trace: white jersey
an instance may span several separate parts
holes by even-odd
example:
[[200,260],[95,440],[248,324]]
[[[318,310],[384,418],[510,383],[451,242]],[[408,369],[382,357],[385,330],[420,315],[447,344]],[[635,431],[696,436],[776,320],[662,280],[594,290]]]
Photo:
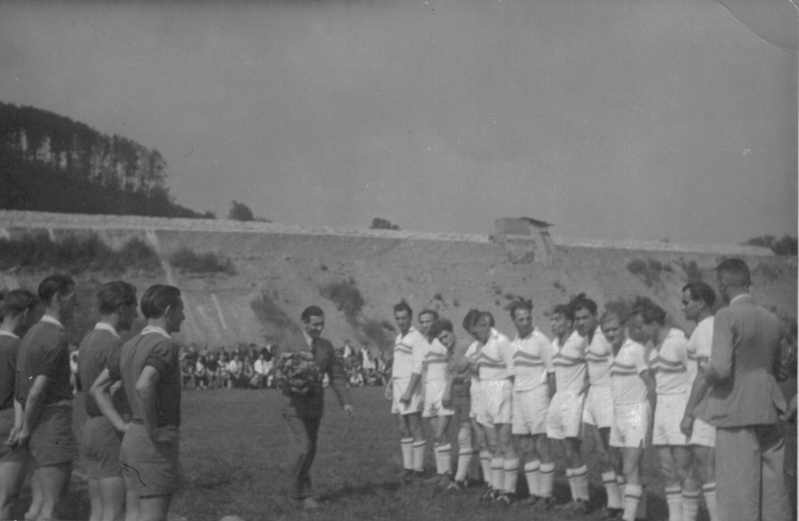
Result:
[[[712,345],[714,321],[714,316],[709,316],[699,322],[692,333],[688,342],[689,355],[693,354],[696,358],[697,365],[701,367],[706,366],[710,359]],[[696,377],[696,371],[693,371],[692,380]]]
[[575,330],[567,339],[562,347],[558,338],[554,340],[554,348],[557,353],[553,356],[552,363],[556,377],[556,384],[557,392],[569,392],[578,393],[584,384],[586,373],[586,348],[584,340]]
[[511,344],[513,351],[514,383],[514,391],[529,391],[546,384],[547,380],[547,374],[553,372],[552,359],[554,349],[548,338],[536,328],[526,338],[522,339],[517,335]]
[[647,389],[645,381],[639,376],[649,369],[646,359],[646,348],[642,345],[627,338],[615,356],[611,368],[611,377],[613,400],[614,406],[635,404],[647,401]]
[[422,334],[411,326],[409,330],[405,335],[401,334],[397,336],[393,352],[392,378],[410,378],[413,373],[422,374],[423,363],[425,355],[429,349],[429,344]]
[[659,349],[652,349],[649,355],[649,364],[654,373],[656,384],[656,391],[657,395],[676,394],[685,394],[689,392],[692,382],[690,378],[691,361],[688,352],[688,341],[682,331],[672,327]]
[[605,338],[599,327],[597,327],[594,332],[593,336],[590,343],[588,343],[588,337],[583,337],[587,345],[585,358],[586,357],[589,381],[592,387],[611,386],[610,374],[610,370],[613,360],[613,353],[612,348]]
[[449,369],[450,353],[445,346],[438,341],[438,339],[434,339],[426,353],[424,361],[426,372],[425,382],[430,382],[436,380],[443,380],[447,378],[449,374]]
[[510,378],[513,374],[513,351],[511,347],[509,339],[503,334],[492,328],[490,337],[480,352],[478,359],[479,371],[479,377],[482,382],[494,380],[502,380]]

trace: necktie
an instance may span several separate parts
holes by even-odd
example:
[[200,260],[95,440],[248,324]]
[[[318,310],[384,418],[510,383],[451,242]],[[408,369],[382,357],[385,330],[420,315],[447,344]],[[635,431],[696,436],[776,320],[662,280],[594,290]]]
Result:
[[318,339],[316,338],[312,338],[311,343],[311,353],[315,360],[317,353]]

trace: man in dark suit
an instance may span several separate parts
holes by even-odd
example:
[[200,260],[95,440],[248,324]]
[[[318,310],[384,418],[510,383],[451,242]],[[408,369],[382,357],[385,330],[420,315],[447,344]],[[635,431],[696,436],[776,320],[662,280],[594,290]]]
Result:
[[[284,396],[283,415],[288,429],[290,448],[291,484],[290,494],[304,509],[311,510],[320,508],[320,504],[312,495],[310,471],[316,452],[318,433],[324,407],[324,390],[320,381],[308,395],[298,395]],[[335,354],[332,342],[320,337],[326,323],[323,310],[317,306],[310,306],[301,313],[303,339],[283,349],[284,352],[310,351],[321,373],[328,375],[330,383],[347,418],[353,418],[354,411],[346,385],[346,377],[344,369]]]
[[716,313],[710,362],[704,378],[712,387],[702,415],[704,420],[717,427],[716,452],[718,518],[727,521],[788,521],[792,515],[784,479],[784,437],[778,417],[788,409],[775,378],[775,370],[780,364],[780,321],[773,314],[755,303],[749,294],[750,272],[745,262],[739,259],[727,259],[717,267],[719,292],[729,306]]

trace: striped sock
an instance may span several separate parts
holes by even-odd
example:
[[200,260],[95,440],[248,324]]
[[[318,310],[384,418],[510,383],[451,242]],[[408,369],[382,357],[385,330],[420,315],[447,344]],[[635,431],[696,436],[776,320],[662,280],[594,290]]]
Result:
[[492,488],[498,491],[502,491],[504,484],[504,458],[491,458],[491,481]]
[[647,485],[641,485],[641,491],[640,500],[636,512],[636,519],[647,519]]
[[439,452],[439,445],[436,441],[436,443],[434,443],[434,456],[436,467],[436,473],[440,475],[441,474],[443,473],[442,468],[441,460]]
[[439,474],[451,474],[452,470],[451,453],[452,448],[451,444],[446,444],[438,447],[438,458],[440,461],[440,468]]
[[689,491],[683,490],[682,495],[682,517],[683,521],[696,521],[699,508],[699,497],[700,493],[699,490],[693,491]]
[[467,472],[467,476],[471,479],[476,482],[480,482],[481,467],[481,463],[478,451],[474,450],[473,449],[470,463]]
[[642,487],[639,485],[627,484],[625,487],[623,521],[635,521],[636,517],[636,512],[640,503],[642,494]]
[[493,482],[491,466],[491,453],[488,451],[480,451],[480,459],[481,469],[483,474],[483,478],[484,482],[488,484],[492,484]]
[[601,475],[606,492],[607,498],[607,507],[611,509],[620,509],[622,505],[616,474],[612,469],[611,471],[605,472]]
[[413,442],[413,470],[417,472],[424,472],[424,460],[426,444],[427,442],[424,440]]
[[716,500],[716,482],[711,482],[713,483],[708,483],[703,486],[702,490],[709,515],[711,521],[718,521],[717,505]]
[[573,477],[575,485],[575,491],[577,495],[576,499],[579,499],[589,501],[589,493],[588,470],[587,465],[584,465],[577,469],[573,469],[572,477]]
[[403,438],[401,440],[402,459],[403,461],[403,468],[406,470],[413,470],[413,437]]
[[458,481],[463,481],[467,476],[470,465],[473,459],[474,452],[470,445],[466,447],[460,447],[456,474],[455,479]]
[[682,521],[683,499],[682,491],[680,486],[665,487],[665,493],[669,514],[669,521]]
[[573,476],[574,470],[567,467],[566,472],[567,480],[570,488],[571,498],[574,502],[577,498],[577,493],[575,487],[574,478]]
[[524,470],[529,492],[531,496],[541,496],[541,475],[540,470],[541,464],[539,460],[528,462],[525,463]]
[[517,481],[519,472],[519,459],[516,458],[504,460],[503,465],[504,476],[503,491],[507,494],[516,494]]
[[540,466],[540,492],[539,496],[545,498],[551,498],[553,494],[555,463],[542,463]]

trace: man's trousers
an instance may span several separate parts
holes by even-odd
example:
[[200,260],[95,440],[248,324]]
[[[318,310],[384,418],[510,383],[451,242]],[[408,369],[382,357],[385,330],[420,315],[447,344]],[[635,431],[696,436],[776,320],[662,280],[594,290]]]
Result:
[[312,490],[310,471],[316,452],[318,432],[322,417],[303,417],[297,416],[294,410],[288,407],[284,409],[283,415],[289,436],[289,470],[291,474],[291,480],[289,494],[294,499],[301,499],[311,496]]

